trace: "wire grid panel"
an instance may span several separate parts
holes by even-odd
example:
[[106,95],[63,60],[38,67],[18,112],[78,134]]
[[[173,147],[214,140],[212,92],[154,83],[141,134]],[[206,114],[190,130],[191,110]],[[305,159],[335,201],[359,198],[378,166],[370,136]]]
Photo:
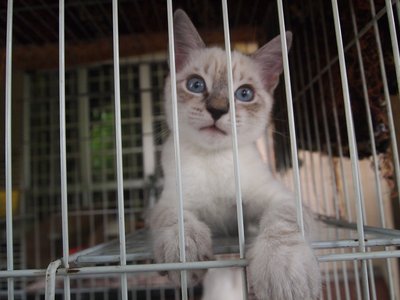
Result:
[[[240,253],[232,260],[185,263],[185,251],[181,252],[183,263],[153,264],[150,239],[146,230],[135,231],[144,226],[144,208],[153,205],[162,187],[162,170],[157,169],[166,128],[161,96],[164,77],[167,71],[164,55],[153,55],[119,61],[118,16],[124,18],[124,12],[118,12],[117,0],[110,6],[114,53],[112,63],[101,63],[65,71],[63,35],[66,30],[64,16],[66,9],[62,0],[57,9],[60,42],[59,46],[60,60],[58,72],[36,71],[25,74],[24,85],[23,174],[23,188],[20,198],[20,215],[15,215],[12,156],[11,103],[13,1],[8,1],[5,91],[5,196],[6,209],[2,239],[1,282],[0,298],[9,299],[43,295],[50,299],[59,294],[66,299],[73,297],[160,299],[199,297],[199,290],[186,288],[186,272],[182,271],[182,289],[177,291],[165,277],[158,276],[154,271],[239,267],[246,267],[243,220],[239,218],[239,238],[215,238],[214,249],[215,254]],[[365,5],[354,2],[341,3],[304,0],[296,4],[270,2],[270,6],[279,21],[276,25],[282,36],[286,28],[293,30],[295,39],[289,62],[284,54],[284,90],[278,90],[276,96],[286,97],[289,102],[279,101],[274,112],[274,130],[268,131],[266,153],[277,176],[297,193],[297,198],[321,217],[312,245],[319,259],[324,282],[323,297],[329,299],[400,299],[398,262],[400,238],[396,216],[400,197],[397,189],[400,182],[398,142],[399,138],[399,56],[396,32],[399,22],[400,3],[372,1]],[[220,19],[224,24],[228,67],[230,60],[228,12],[234,9],[222,0]],[[172,21],[172,2],[168,1],[167,11],[169,30],[171,78],[174,86],[174,57]],[[239,188],[237,194],[238,216],[242,215]],[[302,225],[302,207],[298,206],[298,222]],[[179,138],[175,142],[176,156],[179,162]],[[184,225],[181,221],[181,250],[184,244],[183,235]],[[239,170],[236,170],[236,186],[240,187]],[[177,122],[173,131],[175,137],[179,137]],[[246,236],[246,242],[251,243],[251,236]],[[298,14],[287,14],[289,9]],[[185,199],[179,199],[183,208]]]

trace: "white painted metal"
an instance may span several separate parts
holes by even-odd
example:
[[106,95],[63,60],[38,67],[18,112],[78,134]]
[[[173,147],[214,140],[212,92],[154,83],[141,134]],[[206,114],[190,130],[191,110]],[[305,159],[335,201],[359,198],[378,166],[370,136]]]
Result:
[[297,216],[297,220],[302,234],[304,237],[304,224],[302,202],[302,195],[300,183],[300,175],[298,161],[297,147],[297,143],[294,119],[293,101],[292,96],[290,75],[288,54],[288,50],[286,38],[285,19],[284,17],[283,4],[282,0],[277,0],[279,23],[281,42],[282,49],[283,67],[285,82],[285,88],[287,104],[289,127],[290,137],[291,151],[291,155],[293,167],[293,179],[295,188],[296,200]]
[[[7,20],[6,53],[6,78],[5,89],[6,93],[5,98],[6,103],[5,114],[5,158],[6,168],[5,172],[6,178],[6,234],[7,256],[7,270],[11,272],[14,268],[13,232],[12,196],[12,42],[13,8],[13,1],[9,0],[7,3]],[[14,282],[11,277],[8,281],[8,299],[14,299]]]
[[[126,248],[125,225],[125,201],[124,197],[123,174],[122,146],[121,119],[121,106],[120,85],[119,52],[119,41],[118,18],[118,0],[113,0],[112,4],[113,24],[113,47],[114,93],[115,115],[115,139],[116,143],[117,181],[118,207],[118,229],[120,248],[120,266],[126,266]],[[121,292],[123,300],[128,300],[127,285],[127,274],[123,273],[121,276]]]
[[234,96],[232,67],[231,48],[229,29],[228,12],[227,1],[222,0],[223,13],[224,35],[226,58],[227,71],[228,77],[229,104],[230,109],[229,111],[231,120],[232,136],[232,144],[234,163],[235,180],[236,196],[237,216],[238,220],[239,240],[240,257],[243,258],[245,257],[245,238],[244,234],[243,211],[241,189],[238,146],[238,141],[236,125],[236,112]]
[[[332,5],[334,17],[335,30],[339,55],[341,80],[344,98],[346,118],[350,151],[350,155],[352,163],[352,169],[353,181],[357,207],[357,227],[359,238],[361,252],[365,252],[365,236],[363,226],[364,226],[362,206],[363,196],[361,186],[360,173],[358,163],[358,155],[356,143],[353,119],[351,111],[351,107],[348,83],[346,71],[346,68],[343,44],[338,5],[336,0],[332,0]],[[368,286],[367,265],[364,260],[362,263],[364,299],[370,300],[370,295]]]
[[46,271],[46,277],[45,294],[45,298],[46,300],[50,300],[55,299],[56,278],[56,273],[58,268],[63,264],[63,260],[57,260],[51,263],[50,263]]
[[[360,44],[359,40],[356,40],[356,44],[361,76],[364,97],[369,131],[369,135],[371,144],[373,164],[375,177],[376,198],[379,211],[381,227],[386,228],[386,218],[383,205],[382,188],[380,179],[381,175],[379,168],[377,151],[376,150],[376,146],[373,127],[371,112],[369,102],[369,98],[363,60]],[[388,258],[386,261],[386,266],[388,274],[389,286],[390,294],[392,299],[394,299],[394,285],[392,276],[390,260]],[[356,36],[358,35],[358,31],[355,13],[353,5],[350,0],[350,9],[351,11],[354,34]],[[375,283],[372,276],[371,280],[372,290],[375,291]],[[371,267],[372,262],[373,261],[369,261]],[[370,274],[371,276],[372,274],[371,269]],[[374,295],[376,298],[376,291]]]
[[[244,217],[242,199],[239,159],[237,130],[236,125],[236,111],[234,94],[233,79],[230,36],[228,13],[228,5],[226,0],[222,0],[224,35],[226,58],[229,103],[229,111],[231,123],[232,145],[235,179],[235,190],[237,214],[238,227],[239,253],[240,259],[245,259],[245,244],[244,221]],[[248,291],[246,273],[244,268],[241,273],[242,275],[243,299],[246,300]]]
[[[60,0],[59,3],[59,95],[60,141],[60,162],[61,184],[61,203],[62,225],[63,255],[63,263],[65,268],[69,268],[69,245],[68,222],[68,206],[67,183],[67,168],[66,145],[66,140],[65,95],[65,22],[64,17],[65,11],[64,0]],[[68,275],[64,279],[64,299],[69,300],[70,298],[70,281]]]
[[[293,166],[293,178],[286,181],[294,186],[297,202],[299,225],[304,234],[302,198],[307,202],[308,196],[320,198],[318,212],[335,216],[335,220],[327,220],[336,229],[330,233],[329,240],[314,241],[311,246],[317,251],[328,290],[322,297],[330,299],[344,287],[346,300],[350,299],[349,272],[353,271],[358,299],[376,299],[378,295],[374,280],[377,275],[374,262],[379,259],[384,259],[391,299],[398,297],[392,258],[400,258],[400,251],[391,249],[400,244],[399,232],[388,229],[390,221],[385,210],[378,158],[375,148],[374,132],[368,98],[367,80],[363,65],[363,54],[360,44],[361,37],[370,29],[374,30],[377,46],[392,145],[396,153],[395,117],[391,105],[377,21],[387,14],[392,45],[397,45],[395,23],[391,1],[386,0],[386,7],[376,13],[373,1],[371,0],[371,20],[359,30],[355,18],[355,11],[350,2],[354,36],[347,45],[343,46],[338,4],[332,0],[338,56],[331,59],[327,43],[326,19],[322,17],[322,28],[326,63],[316,54],[317,74],[311,72],[310,57],[306,58],[304,67],[298,52],[294,69],[308,75],[294,83],[295,99],[293,104],[289,62],[285,34],[285,22],[284,7],[281,0],[277,0],[279,25],[283,55],[285,85],[288,113],[291,149],[291,159]],[[69,202],[79,208],[79,187],[68,188],[74,195],[68,199],[67,184],[67,138],[65,80],[65,48],[64,1],[60,0],[59,13],[59,43],[60,152],[61,202],[63,257],[51,263],[46,271],[40,268],[16,270],[13,244],[16,234],[13,230],[12,200],[11,113],[12,12],[13,6],[12,0],[8,0],[7,30],[5,134],[6,172],[6,218],[7,270],[0,271],[0,279],[8,279],[7,298],[15,298],[16,282],[20,279],[46,278],[46,299],[54,299],[56,292],[56,280],[61,277],[64,281],[64,299],[68,299],[75,293],[80,296],[82,291],[70,287],[70,280],[103,277],[110,283],[109,274],[121,277],[120,291],[123,299],[128,299],[128,274],[166,270],[181,271],[182,290],[174,293],[176,298],[191,299],[195,293],[187,288],[187,270],[197,269],[239,267],[244,270],[247,265],[239,167],[231,59],[228,5],[226,0],[221,1],[228,75],[229,97],[231,110],[236,196],[239,235],[238,244],[239,259],[201,262],[186,262],[183,214],[184,208],[180,160],[178,112],[177,104],[173,28],[173,15],[172,0],[167,1],[167,8],[173,111],[173,124],[179,209],[179,232],[180,262],[165,264],[129,264],[135,259],[125,243],[129,237],[125,235],[125,217],[128,213],[124,197],[124,184],[137,188],[143,187],[141,182],[124,180],[121,107],[118,17],[118,2],[114,0],[112,8],[113,22],[114,75],[115,143],[118,202],[118,254],[90,256],[99,266],[84,266],[79,264],[94,251],[108,248],[106,243],[70,256],[68,218],[83,215],[84,212],[73,212],[68,206]],[[332,108],[339,150],[338,166],[335,170],[330,142],[328,124],[324,124],[329,164],[323,165],[324,155],[314,156],[310,152],[299,155],[303,160],[311,162],[312,170],[299,170],[295,122],[295,113],[300,113],[304,122],[300,131],[300,145],[311,147],[311,134],[316,133],[318,149],[322,151],[319,128],[313,132],[307,119],[316,119],[318,97],[324,95],[323,76],[328,75],[330,94],[334,97],[331,68],[339,62],[346,114],[356,205],[353,206],[344,170],[344,158],[335,103]],[[350,96],[345,66],[345,53],[353,46],[357,47],[357,56],[360,67],[371,144],[377,205],[380,218],[379,227],[371,227],[366,217],[362,182],[358,164],[357,143],[355,136],[350,104]],[[113,183],[92,183],[89,146],[81,144],[80,152],[85,159],[86,170],[80,174],[85,178],[85,204],[94,210],[92,189],[99,191],[103,204],[96,213],[104,216],[108,224],[110,212],[107,201],[107,192],[113,188]],[[148,150],[144,155],[144,176],[150,176],[155,164],[153,153],[156,149],[153,139],[152,118],[142,119],[143,148]],[[139,67],[141,74],[148,79],[140,82],[142,117],[152,115],[150,73],[150,65],[144,64]],[[90,139],[89,98],[85,93],[85,86],[80,86],[79,123],[85,123],[84,139]],[[303,45],[298,41],[293,45],[306,48],[309,56],[319,48],[316,39],[316,26],[312,10],[312,33],[304,31]],[[342,182],[345,216],[349,222],[353,222],[352,210],[356,209],[357,222],[355,226],[341,221],[338,200],[341,196],[337,190],[336,179]],[[79,76],[81,85],[87,85],[87,70],[81,67]],[[356,230],[344,238],[339,235],[343,225]],[[397,77],[399,73],[398,48],[393,46]],[[398,156],[394,155],[395,178],[399,184]],[[300,102],[306,97],[306,93],[311,94],[312,108]],[[26,142],[24,156],[29,155],[30,136],[23,137]],[[39,226],[35,219],[36,241],[40,242]],[[328,175],[335,186],[330,196],[330,183],[324,180]],[[152,256],[148,249],[141,259],[147,259]],[[360,287],[359,269],[362,274],[363,294]],[[146,290],[146,299],[151,299],[151,289]],[[58,185],[53,178],[52,190],[58,189]],[[28,119],[36,111],[24,112]],[[101,169],[103,178],[107,178],[107,170]],[[95,228],[93,211],[90,226]],[[162,300],[166,298],[164,286],[161,293]],[[313,6],[312,1],[308,1],[304,8]],[[322,106],[322,112],[325,117],[328,109]],[[302,186],[306,182],[312,182],[312,187]],[[77,263],[77,268],[70,268],[72,262]],[[58,209],[56,205],[50,203],[53,210]],[[322,12],[323,6],[318,4],[318,10]],[[248,283],[244,274],[243,281],[244,285]],[[108,234],[104,232],[104,239],[108,240]],[[103,73],[101,80],[108,80]],[[117,262],[120,265],[104,265]],[[80,240],[82,232],[77,232]],[[138,296],[132,291],[134,299]],[[399,10],[399,1],[395,5]],[[105,300],[109,296],[104,292]]]
[[[179,138],[178,110],[177,105],[176,73],[175,62],[174,32],[173,27],[173,11],[172,0],[168,0],[167,3],[168,30],[169,44],[169,58],[171,87],[172,105],[173,127],[173,131],[175,155],[177,189],[179,214],[178,220],[179,228],[179,240],[180,260],[182,263],[186,263],[184,220],[183,214],[184,212],[184,203],[182,185],[182,177],[181,162]],[[184,270],[181,271],[181,288],[183,300],[188,299],[187,288],[187,272]]]
[[[374,31],[377,47],[381,77],[383,85],[383,89],[386,107],[388,115],[388,123],[390,130],[391,144],[393,148],[393,153],[399,153],[399,150],[397,142],[394,121],[394,117],[389,92],[387,76],[382,47],[380,35],[378,22],[374,20],[373,24]],[[397,81],[399,85],[400,74],[399,65],[399,52],[398,47],[393,46],[398,44],[393,44],[393,43],[397,43],[397,39],[395,35],[394,23],[392,10],[387,1],[386,2],[386,6],[388,17],[390,32],[392,43],[394,60],[395,62],[395,69],[397,77]],[[396,181],[400,183],[400,168],[399,155],[393,155],[393,162],[395,170]],[[375,6],[374,2],[371,0],[369,0],[372,18],[375,19],[377,15]],[[398,196],[400,202],[400,193]]]

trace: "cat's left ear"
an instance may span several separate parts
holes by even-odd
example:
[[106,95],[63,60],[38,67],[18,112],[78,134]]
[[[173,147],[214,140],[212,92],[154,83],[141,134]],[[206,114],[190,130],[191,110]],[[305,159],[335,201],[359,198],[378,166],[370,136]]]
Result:
[[[265,45],[252,54],[250,57],[256,61],[257,65],[261,66],[262,71],[262,75],[266,89],[271,93],[274,91],[279,82],[279,77],[283,70],[283,65],[282,50],[280,36],[277,36]],[[286,31],[286,38],[288,52],[291,46],[292,42],[292,34],[290,31]]]
[[178,71],[183,67],[186,62],[189,55],[192,51],[196,49],[200,49],[206,47],[198,32],[188,16],[183,10],[179,9],[174,13],[174,33],[175,55],[176,70]]

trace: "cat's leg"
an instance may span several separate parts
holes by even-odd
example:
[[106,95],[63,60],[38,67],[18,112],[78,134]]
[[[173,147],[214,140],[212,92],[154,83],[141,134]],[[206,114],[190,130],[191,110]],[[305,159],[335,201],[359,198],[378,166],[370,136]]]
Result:
[[[161,199],[153,209],[148,220],[152,235],[153,245],[153,250],[154,258],[157,263],[180,262],[179,239],[178,212],[176,206],[171,206],[170,203]],[[186,210],[184,213],[184,225],[186,261],[203,261],[211,259],[213,255],[212,250],[212,245],[211,232],[208,226],[197,218],[192,212]],[[188,284],[192,286],[200,282],[207,270],[193,270],[188,272]],[[178,286],[180,285],[180,271],[170,271],[168,274],[169,278]]]
[[291,300],[318,299],[320,292],[320,286],[321,282],[319,266],[311,248],[300,232],[297,222],[296,215],[296,209],[293,200],[288,200],[285,195],[282,199],[276,198],[267,204],[261,219],[259,232],[248,254],[250,279],[255,293],[259,299],[280,300],[280,299]]
[[210,269],[207,273],[204,279],[203,284],[203,291],[202,300],[243,300],[243,284],[241,275],[242,271],[240,268],[233,268],[221,269],[215,268],[217,269]]

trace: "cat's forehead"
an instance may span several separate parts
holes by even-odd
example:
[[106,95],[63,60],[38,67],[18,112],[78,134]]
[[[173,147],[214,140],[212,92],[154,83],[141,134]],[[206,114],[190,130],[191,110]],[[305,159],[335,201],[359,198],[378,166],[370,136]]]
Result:
[[[203,76],[208,76],[215,80],[225,80],[227,77],[227,60],[225,51],[219,48],[206,48],[194,53],[190,62],[187,67],[187,73],[196,73]],[[232,69],[234,77],[237,80],[245,79],[245,77],[252,77],[256,70],[253,60],[249,57],[233,50],[231,57],[232,57]]]

